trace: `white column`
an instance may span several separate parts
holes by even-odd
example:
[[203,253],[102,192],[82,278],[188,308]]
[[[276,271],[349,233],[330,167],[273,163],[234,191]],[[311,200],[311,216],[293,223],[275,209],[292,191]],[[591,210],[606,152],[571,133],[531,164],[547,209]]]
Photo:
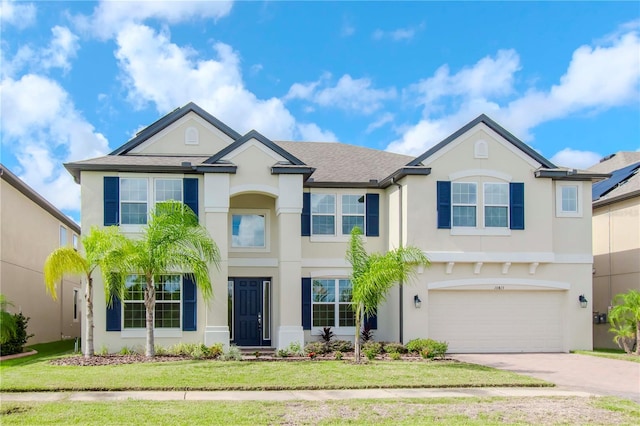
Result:
[[207,229],[219,248],[220,256],[219,268],[211,267],[209,272],[213,288],[213,298],[205,305],[203,301],[202,306],[206,306],[204,322],[205,326],[204,343],[209,346],[218,343],[222,343],[225,349],[229,347],[230,335],[228,324],[227,286],[228,280],[228,237],[229,233],[228,224],[229,200],[229,174],[204,174],[204,203],[205,225]]
[[302,272],[301,263],[302,259],[301,246],[301,220],[300,216],[302,211],[302,175],[279,175],[279,197],[276,203],[276,213],[278,217],[279,229],[279,292],[278,305],[280,321],[278,329],[276,344],[277,348],[286,348],[291,342],[298,342],[302,347],[304,344],[304,333],[302,328],[301,309],[301,282]]

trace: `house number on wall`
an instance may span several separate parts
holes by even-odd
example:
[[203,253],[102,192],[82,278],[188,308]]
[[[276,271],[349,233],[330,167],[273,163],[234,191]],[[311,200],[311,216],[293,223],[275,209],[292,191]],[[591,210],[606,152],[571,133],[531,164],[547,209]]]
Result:
[[503,285],[498,285],[493,288],[496,290],[504,290],[505,288],[505,286]]

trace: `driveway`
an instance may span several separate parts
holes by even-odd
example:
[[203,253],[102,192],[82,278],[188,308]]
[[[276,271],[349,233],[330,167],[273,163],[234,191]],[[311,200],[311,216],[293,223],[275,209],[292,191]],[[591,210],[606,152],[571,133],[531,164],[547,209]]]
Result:
[[599,395],[613,395],[633,400],[640,403],[640,363],[584,355],[561,353],[532,353],[530,354],[454,354],[452,358],[465,362],[483,365],[534,377],[548,381],[555,384],[560,388],[587,392]]

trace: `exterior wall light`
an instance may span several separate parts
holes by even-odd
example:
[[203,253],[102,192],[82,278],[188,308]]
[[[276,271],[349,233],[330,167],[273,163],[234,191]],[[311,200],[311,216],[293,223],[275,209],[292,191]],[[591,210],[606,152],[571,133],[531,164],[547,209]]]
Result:
[[414,297],[414,305],[416,309],[420,309],[421,308],[421,304],[422,302],[418,295],[416,294]]
[[588,302],[588,301],[584,295],[583,293],[582,295],[580,295],[578,299],[580,304],[581,308],[587,308]]

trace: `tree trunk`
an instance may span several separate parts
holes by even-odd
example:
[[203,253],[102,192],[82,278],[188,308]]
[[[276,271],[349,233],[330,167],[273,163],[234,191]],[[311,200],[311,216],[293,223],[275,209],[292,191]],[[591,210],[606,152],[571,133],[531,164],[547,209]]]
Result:
[[636,355],[640,356],[640,321],[636,321],[636,346],[635,355]]
[[154,328],[154,320],[155,298],[155,289],[152,275],[151,277],[147,277],[147,281],[146,285],[145,294],[146,324],[146,349],[145,353],[146,357],[155,357]]
[[355,328],[354,351],[354,362],[359,364],[361,360],[360,341],[360,336],[362,321],[362,303],[356,308],[355,317],[356,322],[355,324]]
[[87,285],[85,294],[86,308],[86,335],[85,350],[84,357],[87,358],[93,357],[95,353],[94,348],[94,329],[93,306],[92,296],[93,292],[92,279],[89,275],[87,278]]

